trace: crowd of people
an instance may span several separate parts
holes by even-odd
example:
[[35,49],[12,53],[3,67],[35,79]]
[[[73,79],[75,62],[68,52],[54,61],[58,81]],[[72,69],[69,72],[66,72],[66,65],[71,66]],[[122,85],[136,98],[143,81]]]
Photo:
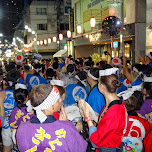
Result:
[[134,65],[129,62],[126,57],[114,58],[108,63],[102,60],[95,65],[91,57],[85,57],[74,60],[70,54],[66,59],[56,57],[52,59],[31,59],[25,58],[23,63],[1,61],[0,74],[1,85],[0,98],[0,124],[2,128],[2,143],[4,152],[49,152],[53,151],[58,152],[141,152],[152,152],[152,78],[152,52],[150,52],[143,58],[139,56],[139,63]]

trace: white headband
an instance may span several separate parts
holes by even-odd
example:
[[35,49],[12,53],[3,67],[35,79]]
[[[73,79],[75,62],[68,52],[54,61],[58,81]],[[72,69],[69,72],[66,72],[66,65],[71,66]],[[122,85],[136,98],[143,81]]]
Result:
[[41,68],[39,68],[35,69],[35,68],[33,69],[37,72],[38,72],[43,69]]
[[152,77],[148,77],[144,76],[143,81],[146,82],[152,82]]
[[19,89],[19,88],[23,89],[27,89],[26,85],[18,83],[15,85],[15,90]]
[[50,83],[51,85],[64,86],[64,82],[60,80],[51,80]]
[[141,85],[137,85],[139,86],[133,86],[132,88],[128,88],[128,90],[122,92],[117,95],[118,97],[122,97],[124,101],[125,100],[126,100],[130,98],[135,91],[141,91]]
[[150,52],[146,55],[151,59],[152,59],[152,57],[150,53]]
[[116,74],[116,71],[120,70],[117,68],[111,68],[104,70],[100,70],[99,72],[99,76],[108,76],[114,74]]
[[95,77],[90,73],[90,69],[87,74],[88,76],[92,78],[92,79],[97,81],[99,79]]
[[79,80],[81,79],[77,76],[79,75],[76,75],[75,78],[81,82],[86,88],[87,84],[85,83],[86,79],[84,80]]
[[133,66],[133,71],[137,72],[138,73],[139,73],[138,69],[134,67]]
[[54,85],[53,88],[51,92],[45,100],[38,106],[37,107],[33,107],[34,110],[36,110],[37,117],[42,124],[47,118],[47,117],[42,111],[42,110],[46,110],[47,109],[56,103],[60,97],[60,94],[58,90]]

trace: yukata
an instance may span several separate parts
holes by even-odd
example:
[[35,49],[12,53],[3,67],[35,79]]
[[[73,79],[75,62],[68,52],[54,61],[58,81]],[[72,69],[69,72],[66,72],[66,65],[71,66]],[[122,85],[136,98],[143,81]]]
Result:
[[138,110],[136,111],[139,117],[141,117],[147,119],[149,122],[150,120],[151,125],[152,123],[152,97],[147,97],[140,109],[141,110]]
[[[96,152],[104,152],[102,151],[109,152],[115,152],[119,150],[119,148],[121,152],[122,148],[122,138],[124,130],[126,126],[126,121],[127,117],[124,103],[120,100],[115,100],[110,103],[107,110],[104,114],[102,118],[101,119],[99,115],[99,122],[97,127],[93,126],[89,128],[89,136],[93,146],[94,147],[96,148]],[[105,109],[105,106],[101,112],[101,115],[102,115]]]
[[95,111],[96,115],[99,115],[101,111],[105,105],[105,99],[103,95],[99,92],[98,87],[96,84],[93,89],[91,91],[88,97],[88,101],[87,101],[90,106],[91,106],[94,111]]
[[33,109],[31,112],[27,112],[26,107],[21,107],[21,108],[20,110],[17,106],[11,113],[9,124],[10,124],[11,131],[12,131],[18,128],[19,125],[24,122],[28,121],[34,116],[35,116]]
[[75,127],[71,122],[67,121],[64,121],[56,120],[53,115],[49,115],[45,121],[46,122],[40,123],[37,117],[33,117],[30,121],[23,123],[19,126],[16,136],[17,140],[18,147],[20,152],[29,152],[33,151],[44,152],[52,151],[59,152],[86,152],[87,147],[87,143],[78,132]]
[[40,76],[39,76],[32,74],[27,74],[26,79],[26,81],[28,85],[28,91],[30,92],[33,87],[38,85],[41,84],[48,84],[46,79]]
[[66,88],[65,86],[66,94],[64,101],[63,99],[63,104],[66,105],[72,105],[77,103],[77,100],[82,99],[86,101],[87,101],[88,95],[89,93],[87,89],[77,84],[69,84]]

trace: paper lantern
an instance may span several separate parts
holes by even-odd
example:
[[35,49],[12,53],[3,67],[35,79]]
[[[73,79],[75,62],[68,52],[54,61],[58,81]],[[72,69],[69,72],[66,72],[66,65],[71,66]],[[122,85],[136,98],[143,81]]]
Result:
[[51,38],[48,38],[48,43],[51,44]]
[[68,30],[67,33],[67,37],[70,38],[71,38],[72,34],[70,30]]
[[61,32],[59,35],[59,40],[63,40],[63,34]]
[[54,35],[53,40],[53,42],[57,42],[57,39]]
[[37,41],[37,45],[39,46],[40,45],[40,41]]
[[41,45],[43,45],[43,41],[41,39],[40,44]]
[[47,44],[47,40],[45,38],[44,42],[45,46]]
[[82,33],[82,30],[81,25],[78,25],[77,28],[77,33],[80,34]]
[[94,17],[90,19],[90,24],[91,28],[94,28],[96,25],[96,19]]

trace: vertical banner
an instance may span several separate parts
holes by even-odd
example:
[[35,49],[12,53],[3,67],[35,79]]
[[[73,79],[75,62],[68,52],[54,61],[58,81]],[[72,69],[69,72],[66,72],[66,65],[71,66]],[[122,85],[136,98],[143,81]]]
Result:
[[65,5],[64,15],[69,15],[69,11],[67,10],[71,9],[71,0],[64,0],[64,7]]

